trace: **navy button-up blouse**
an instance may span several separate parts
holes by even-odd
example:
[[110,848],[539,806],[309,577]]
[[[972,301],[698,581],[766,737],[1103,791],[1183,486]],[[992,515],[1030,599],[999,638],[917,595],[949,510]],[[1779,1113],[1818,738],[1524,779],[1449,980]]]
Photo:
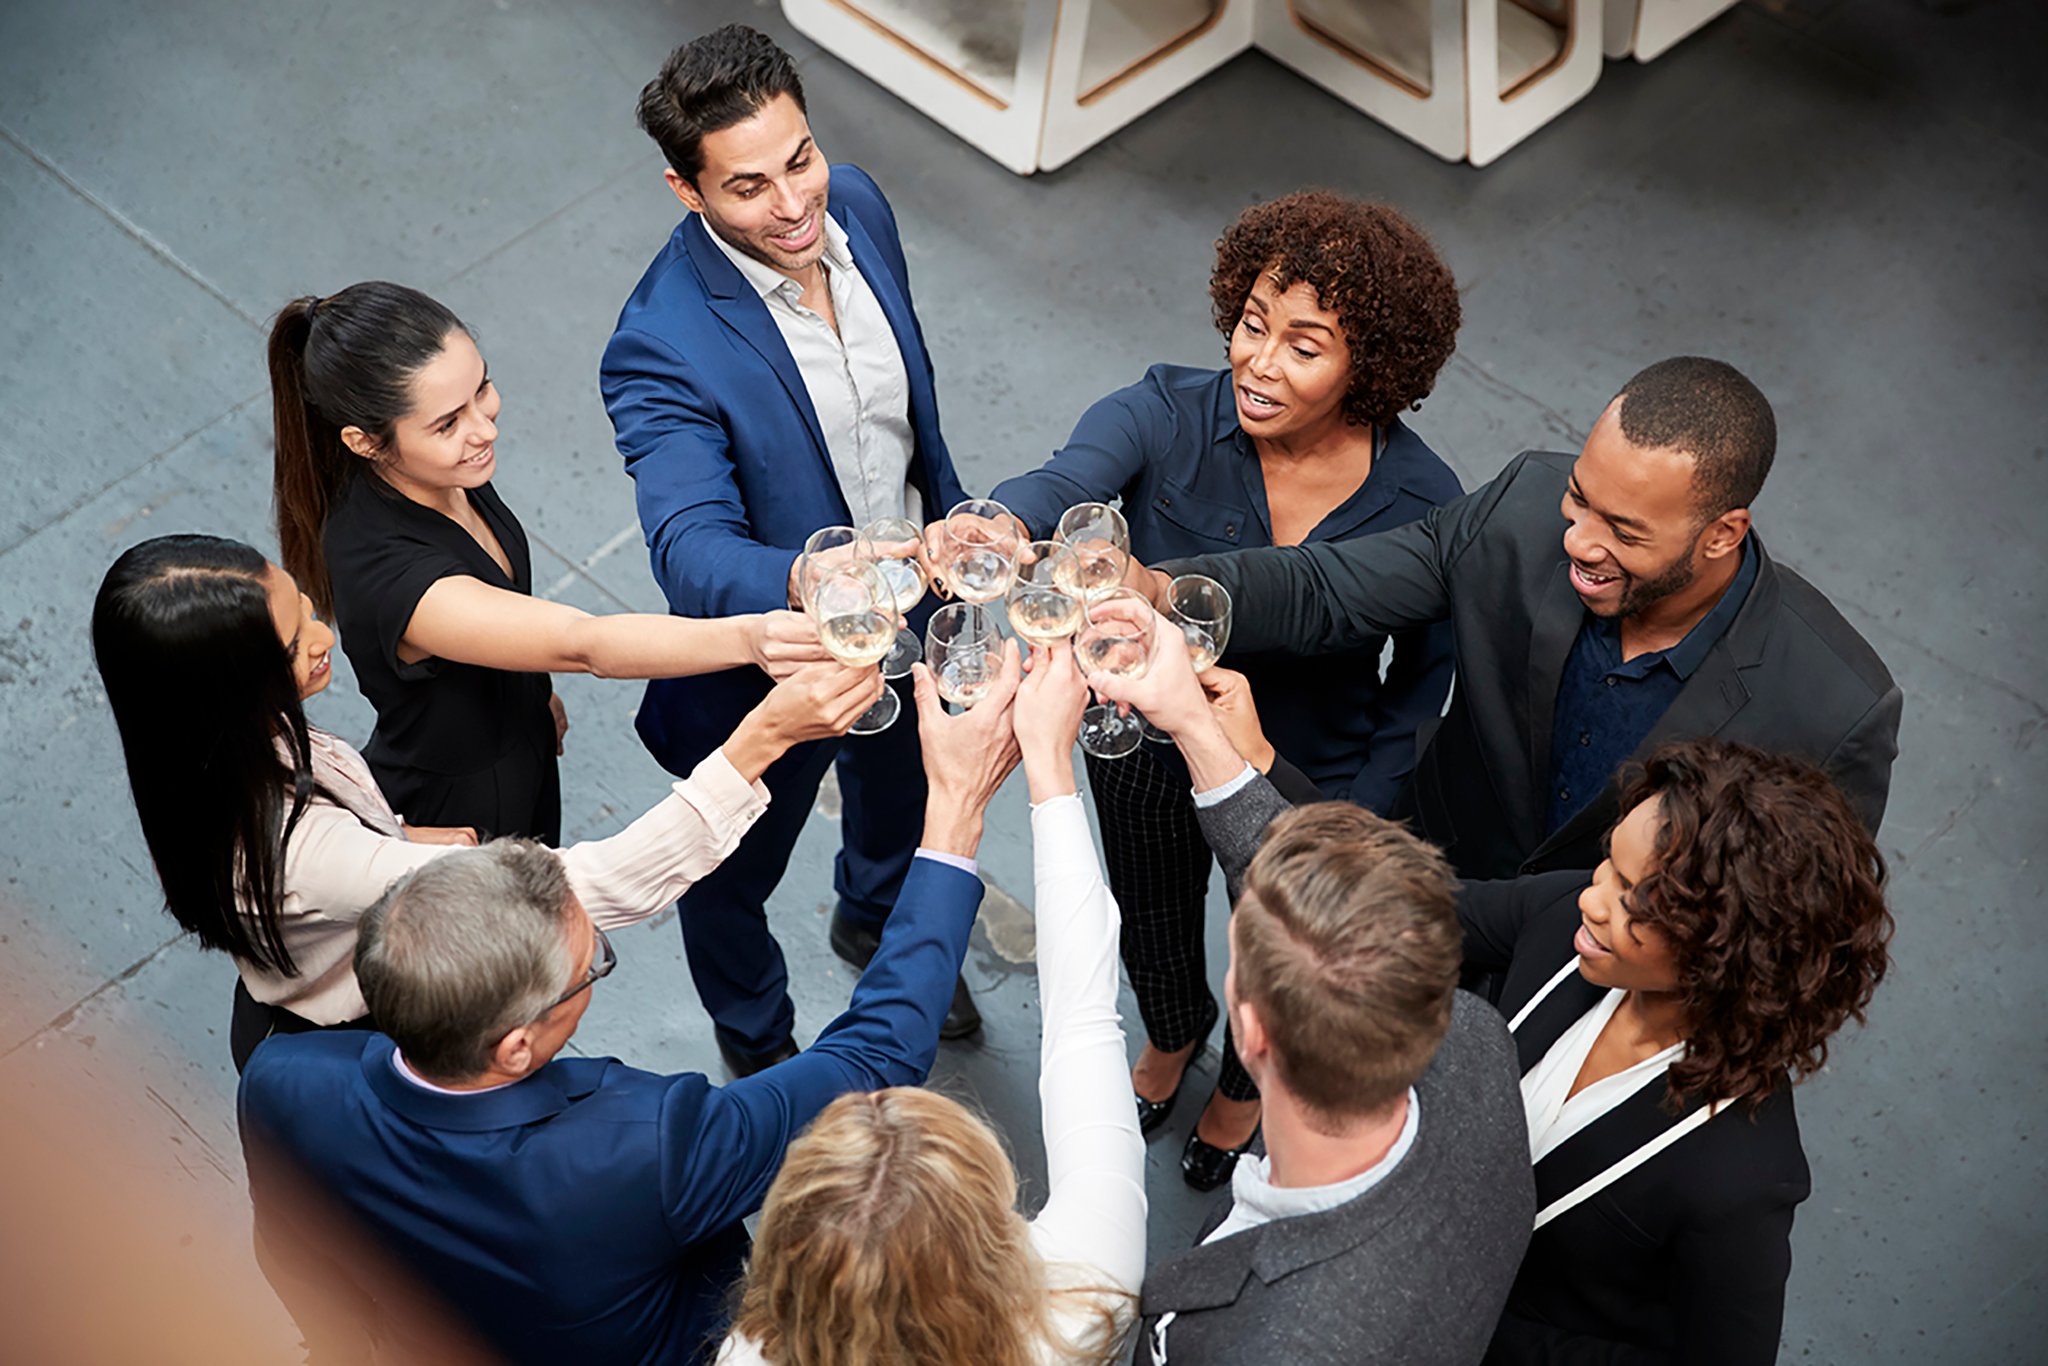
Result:
[[[1066,508],[1087,501],[1118,501],[1130,527],[1133,552],[1143,563],[1273,544],[1263,473],[1253,444],[1238,423],[1229,371],[1155,364],[1141,381],[1095,402],[1082,417],[1068,442],[1041,469],[1006,480],[990,493],[1024,520],[1034,536],[1050,536]],[[1395,636],[1394,652],[1382,678],[1383,639],[1353,652],[1312,658],[1226,649],[1224,662],[1249,678],[1267,735],[1278,752],[1329,795],[1386,813],[1414,767],[1417,729],[1440,714],[1452,673],[1453,649],[1449,623]],[[1364,483],[1306,536],[1306,542],[1346,540],[1404,525],[1463,492],[1454,473],[1419,437],[1395,419]]]

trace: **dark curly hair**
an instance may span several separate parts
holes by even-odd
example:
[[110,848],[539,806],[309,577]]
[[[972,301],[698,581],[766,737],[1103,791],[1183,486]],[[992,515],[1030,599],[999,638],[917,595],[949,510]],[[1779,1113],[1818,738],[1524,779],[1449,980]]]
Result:
[[1324,191],[1303,191],[1248,208],[1219,239],[1210,289],[1215,323],[1227,339],[1238,325],[1253,283],[1261,274],[1273,274],[1284,291],[1303,281],[1314,288],[1321,307],[1337,314],[1350,352],[1352,379],[1342,405],[1347,423],[1380,426],[1429,395],[1438,372],[1454,351],[1462,310],[1453,276],[1423,232],[1391,206],[1352,200]]
[[1653,753],[1621,799],[1624,813],[1653,798],[1660,799],[1655,868],[1630,893],[1631,921],[1658,929],[1671,944],[1691,1032],[1685,1054],[1667,1073],[1671,1102],[1741,1100],[1753,1111],[1786,1077],[1801,1081],[1826,1063],[1829,1037],[1851,1018],[1859,1023],[1885,970],[1893,922],[1884,895],[1886,864],[1873,839],[1833,781],[1805,762],[1724,741],[1696,739],[1665,745]]

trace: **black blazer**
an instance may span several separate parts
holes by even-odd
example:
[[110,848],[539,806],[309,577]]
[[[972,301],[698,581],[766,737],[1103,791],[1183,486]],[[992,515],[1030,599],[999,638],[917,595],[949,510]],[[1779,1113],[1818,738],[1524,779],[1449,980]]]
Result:
[[[1586,610],[1568,583],[1560,507],[1573,457],[1534,451],[1517,457],[1491,483],[1400,528],[1350,541],[1253,550],[1168,562],[1163,570],[1208,574],[1223,583],[1235,601],[1232,650],[1324,654],[1434,621],[1451,620],[1456,640],[1457,680],[1449,711],[1418,759],[1413,789],[1416,823],[1466,877],[1497,878],[1553,869],[1590,869],[1600,861],[1600,839],[1618,817],[1619,784],[1613,781],[1559,830],[1546,836],[1552,721],[1557,686]],[[1886,803],[1903,697],[1880,658],[1816,588],[1772,561],[1752,531],[1758,575],[1741,610],[1637,751],[1638,758],[1670,739],[1715,735],[1821,763],[1874,831]],[[1293,795],[1285,774],[1276,772],[1275,784]]]
[[[1811,1191],[1789,1086],[1780,1086],[1752,1117],[1735,1105],[1535,1232],[1486,1360],[1492,1366],[1531,1363],[1695,1363],[1699,1366],[1768,1366],[1777,1358],[1794,1209]],[[1503,882],[1466,884],[1459,896],[1468,968],[1506,974],[1499,1007],[1512,1020],[1570,958],[1584,876],[1568,871]],[[1663,1108],[1666,1086],[1661,1077],[1554,1149],[1535,1168],[1538,1209],[1548,1206],[1682,1119]],[[1605,991],[1575,973],[1560,984],[1513,1033],[1524,1074]]]

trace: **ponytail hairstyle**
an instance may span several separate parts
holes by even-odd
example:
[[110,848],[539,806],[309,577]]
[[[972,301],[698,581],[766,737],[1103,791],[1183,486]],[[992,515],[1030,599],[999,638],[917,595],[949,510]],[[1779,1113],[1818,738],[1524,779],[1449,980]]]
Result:
[[206,535],[170,535],[146,541],[125,552],[106,573],[93,606],[92,633],[95,660],[120,733],[137,813],[172,917],[202,942],[267,970],[295,976],[296,969],[279,930],[284,846],[313,791],[309,734],[290,661],[271,614],[264,556],[244,543]]
[[342,443],[341,430],[354,426],[370,436],[381,452],[390,441],[397,421],[413,409],[412,379],[441,353],[453,331],[469,331],[450,309],[416,289],[386,282],[368,280],[324,298],[302,297],[289,302],[274,319],[268,347],[276,438],[274,497],[282,562],[322,614],[332,615],[332,592],[321,542],[331,507],[360,468],[361,458]]

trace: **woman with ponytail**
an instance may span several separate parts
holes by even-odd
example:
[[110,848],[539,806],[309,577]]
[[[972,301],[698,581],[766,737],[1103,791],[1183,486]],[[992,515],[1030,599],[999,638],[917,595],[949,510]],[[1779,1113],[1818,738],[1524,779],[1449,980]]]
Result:
[[[269,1033],[357,1025],[367,1012],[351,966],[358,919],[395,878],[475,837],[471,831],[402,826],[358,753],[340,739],[308,728],[301,702],[327,687],[333,637],[293,578],[247,545],[207,535],[157,537],[127,551],[109,570],[96,597],[92,625],[95,657],[119,731],[138,815],[171,915],[207,947],[228,951],[240,969],[230,1038],[237,1069]],[[602,928],[630,923],[662,909],[720,862],[766,806],[760,774],[791,745],[840,733],[880,694],[879,674],[829,664],[805,668],[784,679],[672,793],[617,835],[564,848],[561,855],[578,899]]]
[[283,563],[319,611],[333,614],[358,683],[379,717],[365,755],[384,793],[408,821],[431,826],[470,826],[481,835],[523,835],[557,844],[561,825],[557,756],[566,721],[548,675],[559,670],[626,678],[670,677],[756,664],[777,677],[825,657],[813,627],[797,613],[779,612],[708,621],[632,613],[600,617],[534,597],[526,532],[492,486],[500,398],[470,332],[449,309],[415,289],[374,281],[286,305],[273,325],[269,346],[276,432],[275,501]]

